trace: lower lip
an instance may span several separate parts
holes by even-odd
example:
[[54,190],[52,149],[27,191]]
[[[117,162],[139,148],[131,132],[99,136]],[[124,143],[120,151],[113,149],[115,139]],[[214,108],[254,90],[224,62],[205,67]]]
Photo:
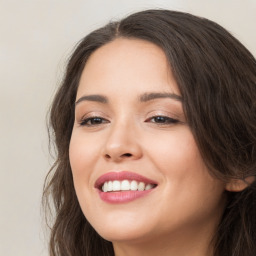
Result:
[[111,192],[105,192],[99,191],[100,198],[104,201],[108,203],[124,203],[133,201],[146,195],[150,193],[154,189],[149,189],[151,190],[137,191],[129,191]]

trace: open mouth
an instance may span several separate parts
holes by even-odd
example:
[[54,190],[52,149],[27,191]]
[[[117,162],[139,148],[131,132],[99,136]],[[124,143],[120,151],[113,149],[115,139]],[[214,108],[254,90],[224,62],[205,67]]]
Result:
[[100,198],[104,201],[108,203],[114,203],[112,204],[121,203],[126,203],[137,199],[145,196],[150,193],[159,185],[154,181],[137,173],[132,172],[128,171],[112,171],[107,173],[106,173],[101,176],[96,180],[95,184],[95,188],[98,190]]
[[156,187],[157,185],[158,184],[146,183],[141,181],[133,180],[129,180],[125,179],[127,180],[114,180],[106,181],[102,184],[100,184],[99,189],[103,192],[113,192],[132,191],[143,191],[152,189]]

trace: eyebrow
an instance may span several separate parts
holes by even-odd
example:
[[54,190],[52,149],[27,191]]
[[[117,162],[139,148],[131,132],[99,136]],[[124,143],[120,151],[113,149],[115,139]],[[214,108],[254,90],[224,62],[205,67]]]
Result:
[[84,96],[83,96],[76,101],[75,105],[76,105],[83,101],[91,101],[103,103],[105,104],[108,103],[107,97],[106,97],[102,95],[86,95]]
[[[140,96],[139,99],[140,102],[146,102],[157,99],[164,98],[168,98],[173,99],[178,101],[183,102],[183,98],[179,95],[172,93],[168,93],[155,92],[151,93],[145,93]],[[107,97],[106,97],[102,95],[94,94],[96,95],[87,95],[83,96],[76,101],[75,104],[76,105],[83,101],[90,101],[102,103],[107,105],[108,101]]]
[[161,98],[168,98],[173,99],[178,101],[183,102],[183,98],[179,95],[172,93],[161,93],[155,92],[157,93],[153,92],[155,93],[145,93],[141,95],[139,99],[141,102],[145,102]]

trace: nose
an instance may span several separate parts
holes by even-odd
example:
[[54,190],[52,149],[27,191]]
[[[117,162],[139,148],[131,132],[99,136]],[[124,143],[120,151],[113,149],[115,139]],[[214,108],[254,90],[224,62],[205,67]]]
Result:
[[138,136],[136,136],[136,132],[134,128],[124,123],[123,125],[114,125],[110,129],[109,133],[108,133],[104,147],[103,154],[104,158],[108,161],[119,162],[130,160],[136,160],[141,158],[142,156],[142,149],[138,139],[137,140]]

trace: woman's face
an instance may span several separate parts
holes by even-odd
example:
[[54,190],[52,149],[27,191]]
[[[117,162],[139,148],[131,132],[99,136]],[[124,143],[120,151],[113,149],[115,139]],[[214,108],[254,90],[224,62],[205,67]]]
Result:
[[205,238],[212,233],[218,222],[223,209],[224,199],[224,184],[210,176],[198,149],[183,112],[182,103],[182,98],[175,80],[171,73],[165,55],[161,49],[152,43],[140,40],[119,38],[96,50],[89,59],[83,71],[76,97],[75,120],[70,145],[70,160],[76,193],[83,212],[88,220],[98,233],[106,239],[115,243],[127,241],[148,241],[167,238],[191,237],[192,241],[196,237]]

